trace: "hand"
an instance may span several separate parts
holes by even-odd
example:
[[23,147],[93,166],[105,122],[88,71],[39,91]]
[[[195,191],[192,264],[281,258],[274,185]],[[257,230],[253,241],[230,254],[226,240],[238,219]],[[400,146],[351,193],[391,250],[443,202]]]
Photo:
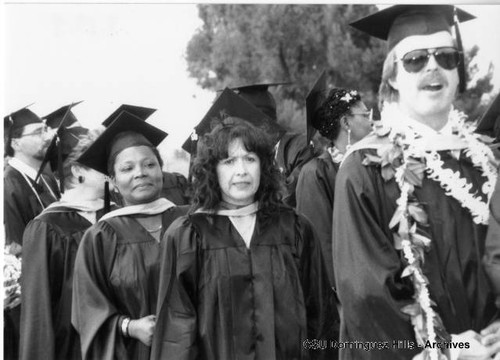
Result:
[[12,285],[5,282],[4,283],[4,309],[11,309],[15,307],[21,303],[20,290],[20,288],[19,284],[15,283]]
[[154,331],[156,323],[156,315],[149,315],[136,320],[131,320],[128,327],[128,332],[131,337],[136,339],[140,341],[147,346],[151,346]]
[[[462,342],[463,343],[467,343],[470,347],[462,349],[456,352],[453,350],[449,351],[452,355],[451,359],[466,360],[487,360],[491,359],[491,351],[481,343],[481,336],[473,330],[469,330],[460,334],[451,336],[454,343]],[[455,356],[452,356],[454,352]]]
[[481,342],[489,351],[491,356],[496,360],[500,360],[500,320],[497,320],[481,331],[482,338]]

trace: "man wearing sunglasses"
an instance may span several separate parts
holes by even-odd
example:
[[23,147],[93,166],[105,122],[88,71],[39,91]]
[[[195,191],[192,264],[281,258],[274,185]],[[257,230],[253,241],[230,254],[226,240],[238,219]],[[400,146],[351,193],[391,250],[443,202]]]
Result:
[[[451,5],[395,5],[351,24],[355,28],[387,41],[388,54],[384,64],[379,94],[382,124],[370,135],[353,146],[345,157],[337,176],[333,220],[333,259],[336,287],[341,304],[341,341],[383,344],[380,350],[364,351],[358,347],[346,347],[340,351],[340,359],[409,359],[426,357],[455,359],[472,355],[485,360],[496,353],[495,343],[478,335],[493,319],[496,311],[493,295],[481,263],[487,226],[488,201],[496,176],[496,169],[488,161],[492,151],[473,137],[463,125],[463,119],[451,106],[458,91],[463,90],[465,77],[460,44],[457,38],[458,23],[470,20],[473,16]],[[456,29],[451,31],[455,19]]]

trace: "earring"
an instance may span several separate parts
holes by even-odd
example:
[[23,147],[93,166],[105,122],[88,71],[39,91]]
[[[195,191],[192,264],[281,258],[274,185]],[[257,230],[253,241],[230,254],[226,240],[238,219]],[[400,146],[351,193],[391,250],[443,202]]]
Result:
[[78,181],[80,184],[84,182],[85,179],[84,176],[80,176],[82,175],[78,176]]
[[347,141],[346,150],[350,150],[349,149],[351,146],[351,130],[349,127],[347,131],[348,133],[348,137]]

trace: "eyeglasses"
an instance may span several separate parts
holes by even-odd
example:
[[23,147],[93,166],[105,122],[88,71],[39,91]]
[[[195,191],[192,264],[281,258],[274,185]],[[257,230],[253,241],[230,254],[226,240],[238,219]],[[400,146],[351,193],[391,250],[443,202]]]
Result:
[[404,69],[409,73],[416,73],[421,71],[428,63],[431,56],[433,56],[438,64],[443,68],[447,70],[451,70],[456,68],[460,62],[460,52],[456,49],[452,47],[440,47],[432,50],[428,49],[420,49],[411,51],[405,54],[400,60],[403,64]]
[[363,112],[351,112],[351,115],[359,115],[369,119],[372,120],[373,116],[373,109]]
[[48,133],[49,129],[47,126],[45,126],[40,128],[39,128],[29,133],[22,134],[22,137],[29,136],[40,136],[45,134]]

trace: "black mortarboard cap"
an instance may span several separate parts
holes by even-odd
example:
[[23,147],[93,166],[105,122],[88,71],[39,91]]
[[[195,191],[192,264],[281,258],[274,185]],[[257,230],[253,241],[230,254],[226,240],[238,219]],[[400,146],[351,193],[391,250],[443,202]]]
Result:
[[479,121],[475,132],[482,134],[487,135],[494,138],[498,141],[500,140],[500,92],[491,103]]
[[48,147],[43,160],[36,177],[36,181],[43,171],[47,163],[50,163],[51,169],[60,179],[60,189],[61,193],[64,192],[64,186],[62,166],[64,161],[72,151],[78,143],[81,136],[88,133],[88,129],[82,126],[71,111],[72,107],[80,103],[80,102],[65,106],[48,115],[45,117],[46,121],[51,121],[53,125],[57,124],[57,129]]
[[240,96],[252,104],[268,116],[271,120],[277,121],[277,117],[276,104],[275,100],[273,96],[269,91],[269,87],[277,86],[282,85],[286,85],[291,84],[288,82],[261,82],[263,83],[250,84],[240,86],[230,87],[230,89],[236,92]]
[[79,122],[74,114],[70,109],[77,105],[83,101],[78,101],[80,102],[73,103],[69,105],[64,106],[45,116],[41,119],[44,119],[47,125],[51,128],[55,129],[59,128],[64,117],[66,116],[65,123],[65,127],[71,126],[74,122]]
[[[445,30],[449,32],[454,22],[455,5],[428,5],[395,5],[374,13],[352,23],[350,25],[357,29],[377,38],[388,41],[388,48],[391,49],[401,40],[408,36],[415,35],[426,35]],[[456,13],[459,22],[464,22],[475,18],[474,16],[456,7]]]
[[138,106],[126,104],[124,104],[119,107],[110,115],[103,121],[102,126],[108,127],[118,116],[121,112],[125,111],[144,121],[152,114],[156,111],[156,109]]
[[12,113],[4,117],[4,129],[7,128],[10,130],[15,130],[34,123],[43,123],[42,119],[32,111],[26,107],[23,108]]
[[105,130],[86,151],[82,154],[78,160],[81,164],[94,169],[104,174],[109,175],[107,167],[108,159],[114,145],[114,139],[119,133],[126,132],[133,132],[137,133],[143,137],[153,146],[158,146],[165,138],[168,134],[152,125],[147,123],[142,119],[137,116],[126,111],[122,111],[118,116]]
[[4,150],[8,155],[12,155],[12,150],[10,146],[12,138],[12,132],[34,123],[41,123],[43,122],[41,118],[28,108],[32,103],[4,117]]
[[211,131],[213,127],[212,121],[220,121],[228,117],[236,117],[247,121],[260,128],[267,128],[270,133],[281,133],[285,131],[277,122],[273,121],[264,113],[255,106],[237,94],[229,88],[225,88],[199,123],[195,128],[193,134],[183,143],[182,148],[192,155],[196,155],[196,146],[198,138]]
[[325,99],[327,95],[327,90],[326,71],[324,70],[320,75],[306,97],[306,111],[307,133],[307,144],[309,145],[315,133],[315,129],[312,124],[316,112],[322,104]]

